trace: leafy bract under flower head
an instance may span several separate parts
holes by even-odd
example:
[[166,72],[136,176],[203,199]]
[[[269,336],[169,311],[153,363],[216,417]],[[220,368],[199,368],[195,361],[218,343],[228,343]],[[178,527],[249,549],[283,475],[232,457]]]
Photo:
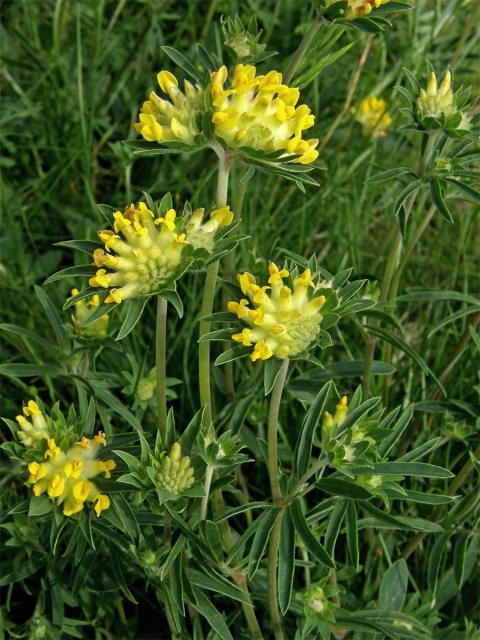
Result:
[[315,295],[315,287],[310,269],[307,269],[293,279],[293,289],[283,283],[290,275],[286,269],[281,269],[273,263],[269,263],[269,285],[259,286],[252,274],[245,272],[237,276],[242,291],[248,298],[243,298],[238,302],[230,301],[227,308],[248,326],[240,332],[233,335],[232,339],[248,347],[254,346],[251,356],[252,361],[269,359],[273,356],[282,359],[298,355],[310,346],[318,336],[322,317],[320,310],[326,299],[324,295]]
[[195,116],[203,107],[203,89],[194,86],[185,79],[184,84],[184,93],[178,86],[178,80],[171,72],[164,70],[157,74],[158,83],[163,93],[168,95],[171,100],[166,100],[158,96],[153,90],[150,94],[149,100],[143,103],[140,113],[139,122],[134,125],[135,130],[148,142],[179,142],[192,146],[199,132],[195,125]]
[[[17,436],[25,447],[25,452],[31,460],[28,464],[29,477],[27,483],[31,485],[33,494],[37,497],[45,493],[58,505],[62,505],[64,515],[71,516],[83,510],[85,502],[93,502],[97,516],[111,505],[107,495],[101,493],[91,479],[100,474],[109,479],[111,470],[116,469],[116,463],[112,460],[98,460],[97,453],[99,448],[106,445],[105,434],[100,431],[91,439],[84,436],[71,446],[58,446],[54,436],[56,428],[55,422],[41,411],[37,403],[31,400],[23,410],[25,416],[30,417],[32,422],[27,421],[23,416],[18,416],[17,420],[20,426]],[[36,459],[31,461],[32,453]]]
[[[84,337],[102,340],[106,338],[108,334],[109,317],[108,314],[104,314],[99,318],[91,323],[84,326],[84,324],[100,306],[100,299],[96,293],[88,301],[80,299],[74,303],[74,313],[72,316],[73,323],[78,334]],[[71,292],[71,296],[76,296],[80,293],[75,287]]]
[[152,294],[168,287],[181,275],[193,260],[192,251],[201,248],[211,254],[214,246],[214,236],[219,228],[228,226],[232,221],[233,215],[228,206],[213,211],[208,222],[202,224],[203,209],[195,211],[187,222],[183,217],[178,222],[175,210],[169,209],[161,215],[157,216],[141,201],[137,206],[131,205],[123,212],[117,211],[113,214],[114,220],[114,230],[101,230],[97,233],[104,245],[104,249],[96,249],[93,256],[95,265],[99,268],[96,274],[89,282],[92,287],[101,287],[109,290],[105,303],[120,303],[126,299]]
[[392,119],[390,115],[387,111],[387,104],[384,100],[375,96],[369,96],[361,101],[356,112],[356,120],[361,124],[365,135],[373,137],[384,137],[387,135],[386,130],[392,123]]
[[314,125],[314,117],[307,105],[296,106],[300,96],[299,89],[282,84],[282,75],[276,71],[257,76],[255,66],[238,64],[235,68],[231,84],[227,89],[223,88],[229,73],[224,65],[217,71],[212,73],[211,99],[214,112],[212,118],[216,136],[230,148],[247,147],[266,152],[285,150],[285,156],[298,156],[293,160],[302,164],[310,164],[318,157],[316,149],[318,139],[303,140],[302,133]]

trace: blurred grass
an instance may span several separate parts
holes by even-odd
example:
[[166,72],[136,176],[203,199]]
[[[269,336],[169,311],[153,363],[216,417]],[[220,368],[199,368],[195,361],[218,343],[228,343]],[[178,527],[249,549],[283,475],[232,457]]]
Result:
[[[139,106],[154,86],[156,71],[173,66],[160,48],[167,43],[194,59],[194,43],[200,42],[222,55],[221,15],[256,16],[269,44],[279,55],[267,61],[265,68],[285,67],[314,13],[311,3],[294,0],[202,1],[35,1],[2,2],[0,136],[4,151],[2,159],[2,217],[1,258],[2,320],[29,328],[48,338],[52,334],[32,289],[58,268],[84,259],[52,245],[68,238],[93,238],[101,223],[94,203],[103,202],[119,208],[148,191],[157,197],[170,190],[180,202],[188,197],[196,207],[214,203],[215,157],[208,153],[135,160],[121,141],[135,135],[132,128]],[[305,255],[317,252],[324,267],[333,272],[352,266],[356,275],[380,277],[394,219],[392,209],[399,186],[394,183],[368,184],[369,177],[388,167],[416,165],[418,144],[412,135],[401,132],[400,102],[392,88],[402,81],[402,66],[423,74],[427,56],[439,71],[454,60],[457,83],[470,84],[478,96],[478,30],[469,27],[472,1],[417,1],[415,11],[396,19],[393,31],[375,38],[354,96],[353,105],[368,94],[380,93],[388,102],[395,121],[388,139],[375,142],[363,137],[349,110],[322,155],[324,169],[318,172],[319,189],[308,188],[306,196],[290,184],[260,175],[249,181],[243,216],[251,239],[237,252],[237,268],[252,267],[252,260],[272,258],[284,248]],[[478,207],[455,199],[455,228],[436,216],[416,250],[400,289],[416,286],[478,293],[480,289],[478,250],[480,239]],[[337,44],[355,43],[340,61],[325,69],[301,94],[316,114],[315,134],[321,139],[341,109],[368,35],[347,30]],[[448,356],[466,329],[468,317],[449,325],[427,340],[426,335],[439,320],[458,308],[458,303],[441,302],[433,304],[407,303],[400,307],[408,338],[438,374],[446,367]],[[180,377],[187,372],[178,405],[185,417],[197,406],[196,382],[187,378],[196,344],[199,278],[189,275],[181,287],[186,309],[185,321],[170,318],[169,375]],[[412,363],[401,357],[393,395],[396,400],[425,398],[432,386]],[[341,325],[338,347],[321,355],[326,362],[363,358],[364,343],[359,327],[352,322]],[[475,399],[476,368],[474,354],[468,349],[461,358],[462,374],[450,382],[449,395],[467,401]],[[14,413],[27,392],[43,393],[42,380],[3,379],[4,414]],[[145,356],[145,371],[153,365],[153,312],[150,308],[139,331],[128,338],[127,346],[139,359]],[[56,398],[74,399],[75,393],[67,376],[56,382]],[[102,364],[120,370],[129,366],[124,355],[109,352]],[[68,288],[54,284],[46,290],[60,310]],[[3,362],[19,359],[17,348],[4,341],[1,354]],[[422,204],[413,215],[420,220]]]

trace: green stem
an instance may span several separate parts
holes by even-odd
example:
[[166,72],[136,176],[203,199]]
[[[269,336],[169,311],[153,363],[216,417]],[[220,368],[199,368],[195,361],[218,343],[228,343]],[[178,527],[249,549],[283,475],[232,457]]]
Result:
[[156,366],[156,389],[158,420],[158,430],[162,443],[166,443],[167,419],[166,382],[166,331],[167,309],[167,300],[159,295],[157,299],[156,333],[155,344]]
[[299,46],[295,52],[284,75],[284,83],[288,85],[293,78],[304,55],[319,30],[322,23],[322,16],[317,13],[315,20],[311,23],[304,36]]
[[[204,407],[203,426],[208,426],[212,421],[213,416],[212,407],[210,371],[210,343],[206,341],[199,343],[199,385],[201,406]],[[214,149],[218,156],[219,162],[216,205],[219,208],[225,206],[227,202],[229,172],[233,161],[220,146],[215,146]],[[217,260],[208,265],[205,283],[201,311],[201,317],[212,314],[219,263]],[[210,332],[211,324],[209,321],[200,321],[200,338]]]
[[285,358],[282,364],[273,388],[270,405],[268,421],[268,468],[272,497],[274,504],[280,504],[282,497],[279,480],[278,447],[277,437],[278,425],[278,417],[282,394],[288,370],[289,363],[289,359]]
[[281,509],[276,517],[270,539],[267,570],[267,590],[270,614],[275,640],[284,640],[284,635],[282,626],[282,622],[278,606],[277,589],[277,576],[278,556],[282,521],[285,509]]
[[204,495],[202,499],[200,511],[200,522],[206,519],[210,489],[215,466],[208,464],[205,472],[204,485]]

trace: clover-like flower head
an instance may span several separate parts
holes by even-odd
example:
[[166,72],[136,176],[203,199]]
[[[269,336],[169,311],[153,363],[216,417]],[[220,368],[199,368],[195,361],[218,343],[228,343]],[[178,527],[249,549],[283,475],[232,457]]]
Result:
[[235,67],[232,82],[228,88],[223,88],[228,76],[227,68],[223,66],[217,71],[212,73],[211,99],[214,112],[212,118],[215,129],[215,135],[230,148],[248,147],[265,152],[284,150],[286,157],[302,164],[310,164],[318,157],[316,149],[318,139],[302,139],[303,132],[314,125],[314,117],[307,105],[296,106],[300,96],[299,89],[282,84],[282,75],[276,71],[257,76],[255,66],[239,64]]
[[286,269],[282,269],[270,262],[268,285],[259,286],[252,274],[245,272],[237,276],[242,291],[247,297],[238,302],[232,301],[228,303],[228,309],[247,325],[241,332],[233,335],[232,339],[248,347],[254,347],[250,358],[254,361],[259,359],[264,360],[274,357],[283,359],[297,355],[309,347],[315,340],[319,334],[322,317],[320,310],[325,301],[325,295],[315,295],[315,287],[310,269],[308,269],[293,279],[293,288],[283,283],[290,275]]
[[387,135],[386,131],[393,121],[387,110],[387,104],[384,100],[375,96],[369,96],[361,101],[357,109],[355,118],[362,126],[364,135],[374,137],[384,137]]
[[181,455],[181,445],[177,442],[172,445],[169,455],[165,455],[161,460],[159,469],[156,474],[156,482],[159,488],[170,492],[176,495],[180,495],[194,484],[195,480],[194,475],[194,470],[190,463],[190,457]]
[[16,435],[25,447],[28,454],[34,454],[37,459],[29,462],[28,466],[29,476],[27,483],[31,485],[34,496],[39,496],[46,493],[53,502],[63,507],[64,516],[71,516],[83,510],[86,501],[93,502],[97,516],[111,505],[109,497],[98,490],[92,479],[100,474],[109,479],[111,470],[116,469],[116,463],[111,459],[103,460],[97,458],[98,449],[106,445],[105,434],[100,431],[91,439],[84,437],[70,446],[59,446],[53,436],[55,425],[54,421],[43,413],[34,401],[30,401],[24,409],[24,414],[32,419],[31,423],[22,416],[17,417],[20,428]]
[[[102,340],[106,338],[108,334],[109,316],[105,313],[96,320],[85,326],[83,324],[98,308],[100,304],[100,298],[96,293],[88,301],[81,299],[75,302],[74,307],[74,313],[72,316],[72,321],[78,334],[84,337]],[[75,296],[79,294],[79,290],[74,288],[71,292],[71,296]]]
[[193,145],[199,132],[196,127],[195,122],[196,114],[203,108],[204,94],[203,89],[194,86],[185,79],[184,84],[184,92],[179,88],[177,79],[171,72],[164,70],[157,74],[158,83],[163,93],[170,98],[166,100],[157,95],[153,90],[150,94],[149,100],[143,103],[139,117],[139,122],[134,125],[135,130],[148,142],[179,142],[188,145]]
[[448,117],[454,113],[455,109],[454,98],[451,83],[451,72],[447,71],[438,87],[436,75],[433,71],[429,77],[426,90],[421,88],[416,103],[417,108],[423,116],[437,118],[443,116]]
[[347,0],[348,5],[346,13],[346,18],[355,18],[369,15],[373,9],[380,7],[382,5],[386,4],[391,0]]
[[185,249],[189,244],[194,249],[203,247],[213,251],[214,235],[219,228],[230,223],[233,216],[228,207],[213,211],[208,222],[202,225],[201,220],[203,210],[192,215],[187,226],[182,218],[177,226],[176,210],[170,209],[157,217],[141,201],[137,206],[131,205],[123,212],[118,211],[114,213],[114,230],[102,230],[97,233],[104,245],[104,249],[96,249],[93,256],[95,265],[100,268],[88,283],[92,286],[110,290],[104,302],[117,304],[127,299],[152,294],[172,284],[186,268]]

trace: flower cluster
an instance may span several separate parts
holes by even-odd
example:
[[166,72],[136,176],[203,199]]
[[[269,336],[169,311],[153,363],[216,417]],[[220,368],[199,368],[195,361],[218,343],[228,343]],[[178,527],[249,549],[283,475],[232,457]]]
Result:
[[248,147],[265,152],[285,150],[285,156],[297,156],[294,161],[303,164],[310,164],[318,157],[316,149],[318,139],[303,140],[302,133],[314,125],[314,117],[307,105],[296,106],[300,96],[299,90],[282,84],[282,75],[276,71],[271,71],[265,75],[256,76],[256,68],[252,65],[237,64],[235,68],[231,85],[224,89],[228,74],[227,68],[223,66],[217,71],[212,73],[211,98],[214,111],[212,118],[216,136],[230,148]]
[[175,210],[170,209],[162,216],[156,217],[142,201],[136,206],[130,205],[123,213],[117,210],[114,214],[114,230],[100,230],[98,234],[106,249],[96,249],[93,255],[94,263],[99,269],[89,282],[91,286],[110,290],[105,302],[118,304],[129,298],[148,295],[164,288],[181,274],[183,253],[186,245],[191,245],[194,249],[200,247],[213,251],[214,235],[221,226],[227,226],[231,222],[233,215],[227,206],[213,211],[207,224],[201,224],[203,210],[199,210],[193,214],[190,221],[181,233],[177,227]]
[[[102,340],[106,338],[108,334],[109,317],[108,314],[104,314],[96,320],[84,327],[84,324],[98,308],[100,304],[100,298],[96,293],[87,301],[81,299],[75,302],[74,307],[74,313],[72,316],[72,321],[78,334],[84,337]],[[71,292],[71,296],[75,296],[79,294],[79,290],[74,288]]]
[[194,86],[185,79],[184,84],[184,93],[178,86],[178,80],[171,72],[164,70],[157,74],[158,83],[162,91],[169,96],[170,100],[161,99],[153,90],[150,94],[149,100],[143,103],[139,117],[139,122],[134,125],[135,130],[148,142],[170,142],[175,141],[190,145],[194,144],[195,136],[199,133],[195,125],[195,116],[203,108],[204,94],[203,89]]
[[269,263],[269,286],[259,286],[253,275],[247,272],[237,275],[242,292],[250,299],[243,298],[238,302],[230,301],[227,308],[248,326],[239,333],[234,334],[231,338],[247,347],[255,346],[251,355],[252,360],[266,360],[273,356],[282,359],[297,355],[305,350],[318,336],[322,317],[320,310],[325,301],[324,295],[310,295],[310,290],[314,294],[315,289],[310,268],[293,279],[293,290],[282,282],[291,274],[285,269],[281,269],[273,263]]
[[387,128],[391,125],[392,119],[390,115],[387,111],[386,101],[375,96],[369,96],[359,103],[356,113],[356,119],[362,126],[363,132],[366,136],[377,137],[385,137]]
[[380,7],[382,5],[386,4],[391,0],[347,0],[348,8],[347,6],[346,17],[350,18],[354,18],[363,16],[367,16],[371,13],[373,9]]
[[176,441],[172,446],[169,454],[164,456],[160,462],[160,466],[156,474],[156,482],[159,488],[170,492],[176,495],[179,495],[191,487],[195,481],[193,468],[190,463],[190,459],[187,455],[182,457],[180,444]]
[[453,114],[455,109],[453,92],[451,86],[451,72],[447,71],[439,87],[437,84],[437,78],[433,71],[429,77],[426,90],[421,87],[416,103],[417,108],[423,116],[438,118],[442,116],[448,117]]
[[110,472],[117,466],[113,460],[101,460],[97,458],[98,447],[106,445],[105,435],[101,431],[91,440],[83,437],[65,450],[58,446],[52,435],[50,423],[34,401],[30,401],[23,410],[24,416],[31,417],[31,423],[23,416],[16,416],[20,427],[17,436],[24,446],[40,460],[33,460],[28,465],[29,477],[27,481],[31,486],[34,496],[39,496],[46,492],[50,499],[63,507],[64,516],[71,516],[83,510],[85,502],[93,502],[97,516],[111,505],[109,497],[99,491],[91,479],[103,472],[105,478],[110,478]]

